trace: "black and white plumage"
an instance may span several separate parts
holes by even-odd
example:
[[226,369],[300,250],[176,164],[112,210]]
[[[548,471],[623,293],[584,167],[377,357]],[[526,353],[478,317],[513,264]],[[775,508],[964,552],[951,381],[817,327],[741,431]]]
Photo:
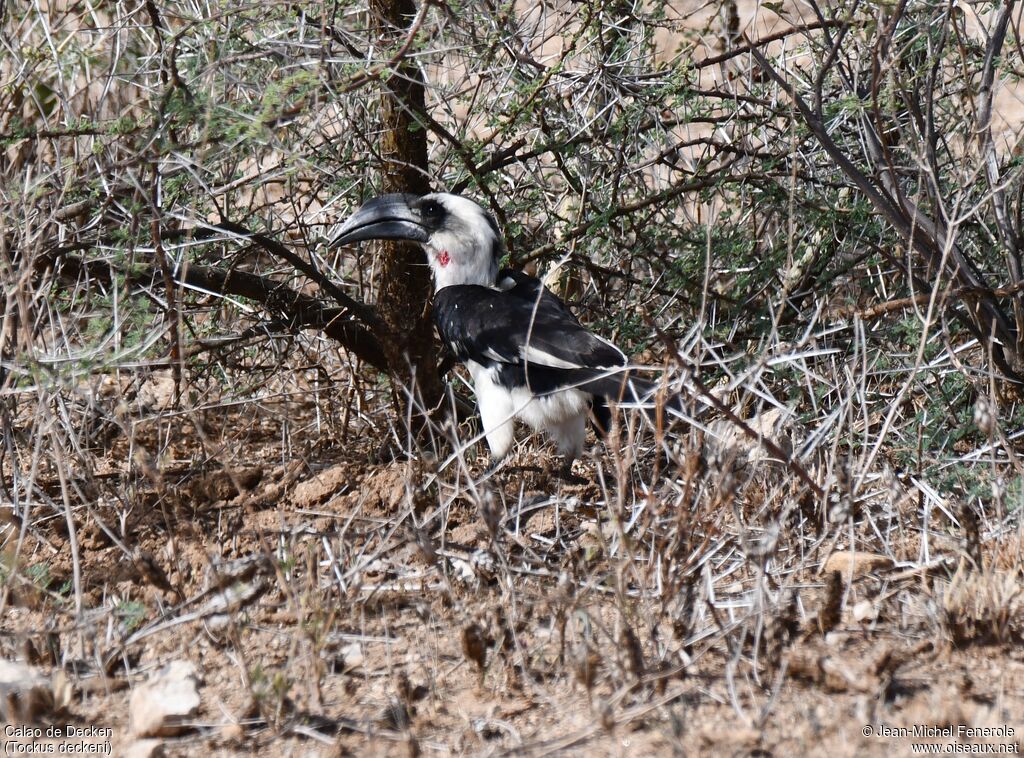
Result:
[[[485,435],[494,461],[505,458],[514,441],[513,419],[519,418],[535,430],[547,432],[569,464],[583,451],[587,414],[592,413],[599,432],[607,429],[610,418],[606,400],[637,402],[649,406],[656,386],[627,373],[627,357],[614,345],[584,328],[564,303],[535,278],[524,273],[498,268],[504,250],[495,220],[477,203],[458,195],[437,193],[421,196],[394,193],[368,201],[344,223],[330,244],[342,244],[371,239],[402,239],[416,241],[425,249],[435,282],[434,319],[441,338],[456,359],[464,363],[472,377]],[[669,401],[678,406],[678,396]]]

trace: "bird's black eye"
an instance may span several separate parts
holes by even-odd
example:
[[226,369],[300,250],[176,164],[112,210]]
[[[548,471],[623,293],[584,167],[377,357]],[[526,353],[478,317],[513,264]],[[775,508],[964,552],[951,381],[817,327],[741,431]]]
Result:
[[421,210],[424,216],[431,217],[438,217],[442,215],[442,206],[436,201],[431,200],[423,203]]

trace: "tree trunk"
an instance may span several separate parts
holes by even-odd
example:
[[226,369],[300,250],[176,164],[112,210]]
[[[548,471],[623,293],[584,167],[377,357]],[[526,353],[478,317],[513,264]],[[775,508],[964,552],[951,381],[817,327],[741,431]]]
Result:
[[[442,385],[437,372],[438,356],[430,315],[429,302],[432,289],[429,271],[419,245],[401,242],[383,242],[378,311],[392,334],[387,349],[394,373],[404,380],[412,380],[418,394],[429,409],[436,405],[442,394]],[[382,134],[380,144],[384,165],[383,191],[388,192],[407,192],[423,194],[430,192],[427,170],[427,131],[416,122],[413,112],[425,109],[424,85],[418,69],[403,62],[397,68],[396,74],[385,81],[381,102]],[[414,0],[370,0],[369,9],[381,40],[396,40],[404,35],[416,12]]]

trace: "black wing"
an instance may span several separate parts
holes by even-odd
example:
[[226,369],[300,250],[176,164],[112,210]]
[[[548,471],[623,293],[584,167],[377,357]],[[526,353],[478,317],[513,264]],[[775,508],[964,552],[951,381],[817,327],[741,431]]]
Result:
[[502,271],[496,280],[500,290],[470,284],[447,287],[435,293],[434,316],[441,338],[460,361],[472,360],[485,366],[498,366],[500,379],[508,387],[528,385],[536,393],[540,394],[589,379],[600,373],[597,369],[617,368],[626,364],[626,357],[618,348],[583,328],[563,302],[543,286],[539,280],[519,272]]
[[579,322],[562,300],[556,296],[536,278],[522,272],[509,269],[501,269],[498,274],[496,281],[496,288],[512,296],[529,301],[532,310],[534,302],[543,301],[545,308],[561,311],[578,326]]

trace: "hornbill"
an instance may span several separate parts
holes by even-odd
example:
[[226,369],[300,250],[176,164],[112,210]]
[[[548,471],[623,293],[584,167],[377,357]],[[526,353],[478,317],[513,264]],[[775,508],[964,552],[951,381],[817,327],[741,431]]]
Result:
[[[427,255],[435,286],[433,314],[441,339],[456,359],[464,363],[472,377],[484,431],[494,466],[507,455],[514,441],[513,417],[552,437],[568,469],[583,450],[587,415],[592,412],[596,429],[602,434],[608,429],[611,415],[605,400],[620,400],[651,409],[657,385],[630,375],[627,358],[614,344],[584,329],[565,304],[537,279],[522,272],[498,268],[505,249],[495,219],[477,203],[460,195],[437,193],[424,195],[389,194],[370,200],[346,220],[330,242],[331,246],[373,239],[408,240],[420,243]],[[682,413],[679,395],[670,397],[665,407]]]

